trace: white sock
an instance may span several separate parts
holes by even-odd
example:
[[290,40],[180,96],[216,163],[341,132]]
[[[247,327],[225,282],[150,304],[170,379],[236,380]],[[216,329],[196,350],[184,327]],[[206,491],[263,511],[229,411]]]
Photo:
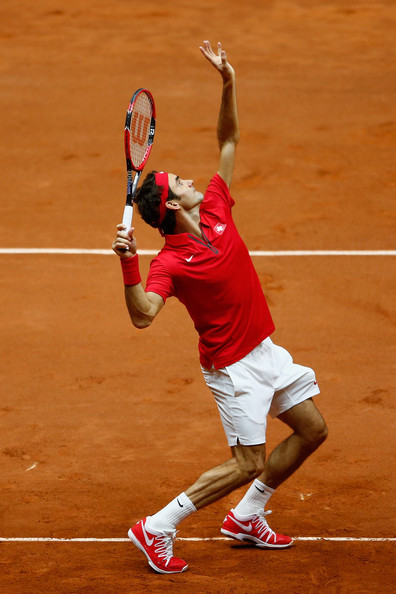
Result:
[[263,513],[265,506],[275,490],[270,488],[257,479],[255,479],[243,498],[234,509],[234,511],[240,519]]
[[187,495],[183,492],[166,506],[154,515],[148,517],[146,523],[148,530],[152,529],[157,532],[170,531],[176,528],[177,524],[194,512],[197,511],[194,505]]

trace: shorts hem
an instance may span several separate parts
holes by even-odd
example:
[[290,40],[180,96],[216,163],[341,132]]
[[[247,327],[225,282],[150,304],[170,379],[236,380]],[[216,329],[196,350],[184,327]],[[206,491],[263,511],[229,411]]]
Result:
[[[264,438],[264,441],[255,441],[252,443],[242,443],[241,439],[240,438],[236,438],[234,441],[233,439],[231,444],[230,441],[231,440],[227,440],[229,447],[234,447],[238,445],[247,446],[245,447],[253,446],[266,445],[266,441]],[[243,440],[246,441],[248,440]]]
[[280,410],[275,413],[277,414],[271,415],[272,418],[277,418],[279,415],[284,413],[305,401],[306,400],[314,397],[315,396],[320,394],[320,392],[319,388],[313,388],[313,389],[309,391],[309,393],[304,394],[301,398],[296,401],[285,404],[283,407],[280,407]]

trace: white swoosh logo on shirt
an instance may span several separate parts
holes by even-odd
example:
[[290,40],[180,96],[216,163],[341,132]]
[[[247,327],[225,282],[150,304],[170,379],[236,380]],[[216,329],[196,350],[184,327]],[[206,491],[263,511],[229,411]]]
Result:
[[195,255],[191,255],[189,258],[185,258],[186,261],[189,262],[191,261],[194,256]]
[[241,523],[234,517],[231,519],[241,528],[245,531],[247,532],[251,532],[252,530],[252,525],[250,522],[248,526],[245,526],[247,525]]
[[147,545],[150,546],[153,544],[155,538],[149,539],[145,529],[144,524],[142,524],[142,529],[144,537],[145,540]]

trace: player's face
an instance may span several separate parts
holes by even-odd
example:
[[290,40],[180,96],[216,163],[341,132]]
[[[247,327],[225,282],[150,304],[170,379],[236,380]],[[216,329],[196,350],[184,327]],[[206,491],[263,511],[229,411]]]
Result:
[[172,174],[168,174],[169,184],[170,189],[175,195],[178,199],[180,204],[185,210],[189,210],[198,205],[202,202],[203,198],[203,194],[195,189],[193,184],[193,180],[185,179],[180,178],[178,175]]

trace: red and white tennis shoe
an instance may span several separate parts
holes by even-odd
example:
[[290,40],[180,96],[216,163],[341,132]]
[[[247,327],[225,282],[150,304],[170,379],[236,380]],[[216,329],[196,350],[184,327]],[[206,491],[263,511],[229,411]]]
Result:
[[158,532],[147,529],[146,524],[147,517],[139,522],[128,531],[128,536],[138,549],[139,549],[146,555],[149,565],[157,572],[163,574],[177,573],[185,571],[189,565],[183,560],[173,556],[173,544],[177,530],[166,532]]
[[231,510],[224,520],[221,532],[225,535],[238,540],[253,542],[257,547],[277,549],[289,547],[293,542],[291,537],[275,533],[268,525],[265,516],[271,513],[271,511],[267,511],[262,514],[254,516],[248,519],[240,520],[235,515],[234,510]]

